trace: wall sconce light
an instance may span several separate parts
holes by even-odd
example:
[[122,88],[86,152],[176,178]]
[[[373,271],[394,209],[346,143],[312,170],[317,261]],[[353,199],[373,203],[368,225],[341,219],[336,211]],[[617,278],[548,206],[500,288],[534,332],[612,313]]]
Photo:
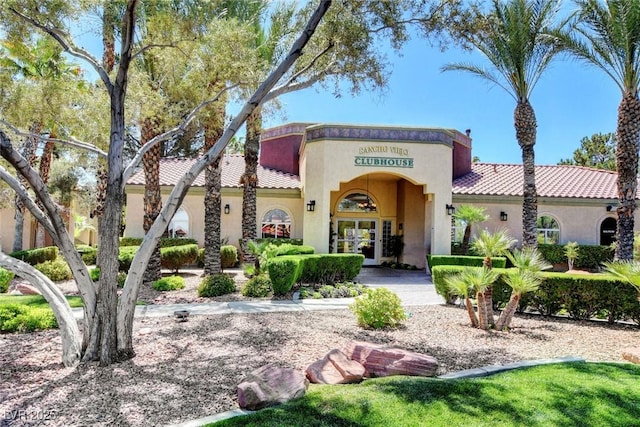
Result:
[[446,205],[446,210],[448,215],[453,215],[455,212],[455,207],[453,205],[447,204]]
[[315,204],[316,204],[315,200],[312,200],[308,202],[306,206],[308,212],[313,212],[315,209]]
[[224,212],[225,214],[229,214],[230,212],[230,205],[228,204],[227,203],[224,207]]
[[506,212],[502,211],[500,213],[500,220],[503,221],[507,221],[508,219],[508,214]]
[[609,212],[611,212],[613,209],[614,208],[613,205],[607,205],[606,207],[606,211]]

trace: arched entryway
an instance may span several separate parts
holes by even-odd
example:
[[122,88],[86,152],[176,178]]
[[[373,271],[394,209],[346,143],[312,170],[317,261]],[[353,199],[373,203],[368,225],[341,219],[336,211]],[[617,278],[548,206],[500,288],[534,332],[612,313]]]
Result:
[[600,245],[606,246],[610,245],[616,241],[617,221],[614,217],[608,217],[603,220],[600,226]]
[[377,265],[379,255],[377,246],[379,223],[379,218],[377,204],[370,194],[365,189],[365,192],[356,191],[346,195],[343,199],[338,202],[336,209],[336,253],[358,253],[364,255],[365,258],[364,265]]

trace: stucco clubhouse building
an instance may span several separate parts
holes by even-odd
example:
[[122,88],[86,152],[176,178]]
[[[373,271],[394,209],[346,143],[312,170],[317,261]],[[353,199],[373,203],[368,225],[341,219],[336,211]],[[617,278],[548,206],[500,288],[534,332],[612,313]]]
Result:
[[[448,254],[452,241],[461,239],[462,229],[456,227],[451,215],[457,205],[467,204],[485,207],[490,218],[480,226],[491,231],[507,229],[516,240],[522,237],[522,165],[511,164],[472,163],[472,142],[469,134],[449,129],[298,123],[292,123],[265,130],[262,135],[258,172],[257,237],[298,238],[315,247],[316,253],[353,252],[365,254],[366,264],[375,265],[392,258],[388,243],[392,236],[401,234],[405,245],[401,261],[424,268],[426,254]],[[552,243],[610,244],[615,238],[617,196],[615,172],[575,166],[536,166],[536,181],[538,194],[539,240]],[[225,155],[222,161],[222,236],[236,246],[241,237],[242,189],[239,184],[244,168],[244,158],[238,155]],[[194,238],[204,246],[204,178],[199,175],[170,224],[169,235]],[[140,171],[128,182],[125,236],[142,237],[144,175]],[[193,159],[164,158],[161,164],[161,183],[163,195],[167,197],[175,183],[193,163]],[[14,230],[14,208],[0,209],[0,244],[5,253],[11,252]],[[33,248],[35,243],[35,228],[32,220],[24,223],[23,248]],[[89,244],[96,244],[95,234],[84,232],[79,239]]]
[[[469,134],[450,129],[293,123],[263,131],[259,162],[257,211],[258,237],[287,237],[304,239],[304,243],[315,247],[317,253],[352,252],[365,254],[366,264],[374,265],[392,259],[387,244],[393,235],[402,235],[404,243],[403,262],[424,268],[426,254],[446,254],[450,252],[451,241],[459,236],[451,215],[457,205],[466,204],[484,206],[490,218],[480,226],[490,230],[507,229],[514,238],[522,238],[522,165],[472,163],[472,142]],[[616,173],[576,166],[536,166],[540,241],[555,243],[609,244],[613,241],[616,227]],[[241,237],[242,188],[239,184],[245,161],[240,155],[226,155],[222,162],[222,236],[235,245]],[[202,246],[204,239],[204,180],[201,175],[194,183],[169,228],[169,234],[196,238]],[[127,184],[127,210],[125,236],[142,237],[144,175],[140,171]],[[162,159],[161,182],[164,195],[168,195],[173,185],[192,164],[193,159]]]

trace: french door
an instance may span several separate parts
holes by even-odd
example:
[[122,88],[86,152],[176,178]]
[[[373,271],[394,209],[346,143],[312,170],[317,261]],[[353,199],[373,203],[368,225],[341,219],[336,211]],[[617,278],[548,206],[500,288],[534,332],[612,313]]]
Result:
[[374,265],[378,264],[377,260],[376,239],[377,220],[339,219],[337,222],[337,253],[355,253],[365,255],[364,265]]

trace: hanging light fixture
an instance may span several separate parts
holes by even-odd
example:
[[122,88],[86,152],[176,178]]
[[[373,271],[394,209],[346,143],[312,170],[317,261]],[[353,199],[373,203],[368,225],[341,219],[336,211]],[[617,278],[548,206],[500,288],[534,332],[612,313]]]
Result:
[[369,176],[367,173],[366,182],[366,199],[365,203],[360,207],[367,212],[375,212],[377,211],[377,207],[375,203],[370,199],[369,194],[368,186],[369,182]]

